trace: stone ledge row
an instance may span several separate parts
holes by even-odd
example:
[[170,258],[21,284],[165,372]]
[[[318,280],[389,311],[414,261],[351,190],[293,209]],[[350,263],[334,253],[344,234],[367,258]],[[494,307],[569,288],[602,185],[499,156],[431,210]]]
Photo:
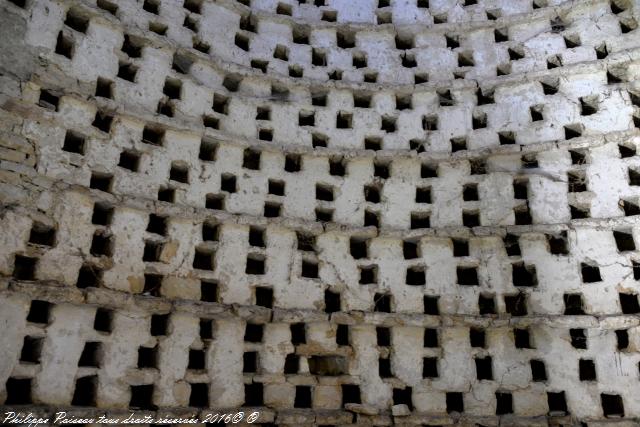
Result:
[[523,327],[543,325],[559,329],[581,328],[603,330],[613,330],[640,326],[640,315],[596,315],[531,315],[512,317],[505,315],[482,316],[478,315],[447,314],[431,315],[416,313],[388,313],[353,311],[326,313],[320,310],[269,308],[236,304],[206,303],[196,301],[144,296],[102,288],[88,288],[83,290],[47,281],[17,281],[11,278],[0,276],[0,296],[25,295],[32,299],[39,299],[58,304],[88,305],[103,308],[129,310],[145,313],[165,314],[174,312],[191,314],[199,317],[218,320],[229,319],[242,319],[246,321],[268,323],[328,322],[350,325],[366,324],[387,327],[397,326],[440,327],[466,326],[484,328],[511,327]]
[[[97,99],[90,95],[89,88],[77,88],[80,90],[64,91],[65,96],[70,96],[82,102],[94,105],[96,110],[110,112],[120,116],[157,126],[163,129],[200,135],[234,145],[254,148],[266,152],[280,152],[284,151],[320,157],[343,156],[347,159],[364,158],[375,158],[383,160],[417,157],[426,161],[443,162],[486,157],[493,155],[538,153],[557,148],[576,148],[597,147],[613,140],[619,141],[639,135],[639,131],[635,129],[580,136],[565,141],[553,140],[542,141],[530,144],[501,145],[476,149],[458,151],[453,153],[424,151],[420,153],[409,149],[382,149],[374,151],[366,149],[346,148],[315,148],[284,142],[266,142],[259,139],[229,133],[222,130],[199,126],[197,131],[193,127],[193,120],[188,121],[156,115],[146,111],[134,111],[120,107],[113,100]],[[56,118],[55,114],[46,112],[26,101],[24,93],[21,100],[13,99],[2,107],[4,111],[19,117],[37,115],[48,121]],[[43,76],[33,81],[30,91],[37,90],[34,83],[43,90],[51,89],[59,91],[58,80]],[[637,85],[633,82],[618,86],[624,90],[635,90]],[[95,135],[104,138],[104,134],[95,130]],[[640,59],[640,48],[637,52]]]
[[[147,121],[160,127],[188,129],[190,133],[195,129],[199,132],[224,139],[235,139],[262,146],[294,147],[299,144],[293,144],[289,141],[283,142],[280,136],[276,136],[276,142],[266,142],[253,136],[243,136],[239,137],[226,131],[214,130],[210,127],[204,127],[202,116],[195,114],[186,115],[180,114],[173,118],[157,115],[149,110],[148,106],[141,108],[135,108],[130,105],[123,108],[114,101],[98,98],[96,105],[101,106],[100,111],[120,111],[131,112],[136,117]],[[470,141],[475,145],[486,145],[486,148],[473,148],[452,153],[456,157],[464,157],[472,155],[476,152],[488,153],[495,152],[509,152],[535,150],[535,148],[528,148],[544,142],[540,142],[524,145],[517,144],[505,145],[497,145],[498,132],[510,133],[501,128],[502,124],[498,123],[485,131],[481,129],[473,134],[470,128],[466,134],[474,136]],[[333,106],[327,109],[319,109],[318,114],[323,117],[323,125],[319,127],[292,126],[293,130],[306,140],[305,147],[294,148],[298,150],[333,152],[337,151],[363,153],[367,150],[344,147],[337,149],[311,148],[308,140],[319,131],[321,136],[326,132],[328,137],[338,140],[345,130],[328,126],[327,115],[336,114],[342,110],[337,106]],[[401,135],[397,132],[384,134],[382,130],[376,131],[373,139],[379,140],[381,145],[383,138],[388,144],[410,146],[402,149],[381,149],[382,154],[387,151],[395,154],[406,152],[419,151],[417,148],[411,149],[409,138],[418,138],[423,150],[425,143],[430,141],[425,137],[430,131],[419,130],[420,124],[412,122],[413,128]],[[446,129],[433,131],[432,139],[437,146],[438,152],[435,156],[450,156],[449,152],[454,148],[447,149],[448,136],[451,132],[451,124],[445,123]],[[64,77],[59,79],[55,72],[50,75],[45,75],[36,79],[45,90],[58,87],[61,82],[67,83]],[[376,110],[365,110],[355,107],[347,107],[350,116],[355,113],[361,119],[370,114],[376,121],[387,116],[383,113]],[[78,93],[83,99],[94,99],[92,94],[93,88],[86,85],[65,91],[65,93]],[[225,115],[220,118],[211,114],[211,118],[223,123],[224,127],[233,126],[233,120],[237,120],[237,112],[230,116]],[[274,122],[261,122],[257,120],[255,126],[250,126],[246,133],[257,133],[259,128],[273,128]],[[618,83],[610,87],[615,90],[625,89],[631,91],[636,90],[633,82],[627,83]],[[495,103],[492,108],[487,108],[490,115],[494,116],[509,106],[500,103]],[[398,116],[393,115],[395,121],[405,121],[416,116],[416,121],[420,120],[419,113],[410,113],[414,116],[409,116],[405,113]],[[458,106],[450,107],[458,111],[465,106],[468,110],[477,107],[470,102],[462,102]],[[291,109],[298,107],[301,112],[308,109],[309,105],[305,103],[300,102],[295,104],[291,103]],[[468,92],[474,87],[464,86],[460,89],[461,95],[468,97],[476,95]],[[359,133],[364,139],[365,131],[361,125],[351,130],[351,133]],[[28,91],[38,90],[32,84],[29,89],[23,92],[23,99],[34,95]],[[569,127],[581,125],[582,118],[575,123],[559,123]],[[510,130],[514,137],[523,129],[516,128]],[[438,107],[436,113],[443,112],[445,107]],[[261,104],[254,101],[261,98],[248,98],[255,104]],[[479,112],[483,113],[484,107],[479,107]],[[635,52],[640,57],[640,49]],[[509,86],[500,86],[502,90]],[[598,71],[603,71],[600,65]],[[437,120],[437,114],[433,117]],[[434,149],[430,148],[426,152]],[[448,138],[452,140],[457,138]]]
[[[344,80],[331,80],[327,81],[305,78],[293,78],[277,73],[266,74],[256,69],[230,61],[213,52],[207,54],[200,52],[195,49],[182,46],[175,41],[141,29],[133,26],[127,26],[116,18],[94,7],[81,3],[72,3],[85,10],[89,10],[130,35],[143,40],[151,46],[158,48],[171,48],[183,56],[205,62],[210,66],[221,71],[243,76],[256,77],[281,83],[291,87],[299,86],[313,88],[321,88],[334,87],[338,89],[373,90],[384,88],[389,88],[401,91],[413,91],[417,88],[439,88],[467,86],[479,86],[478,82],[472,79],[468,79],[430,82],[417,84],[351,82]],[[609,54],[605,59],[589,62],[580,62],[545,70],[541,70],[482,79],[482,87],[527,80],[539,76],[555,76],[561,74],[572,75],[586,65],[597,64],[609,64],[618,60],[640,57],[640,48],[632,48]],[[549,8],[549,16],[553,15],[553,9]],[[602,0],[594,0],[590,3],[600,3]],[[578,1],[574,1],[581,5],[585,3]],[[570,10],[573,6],[568,6],[566,10]],[[451,28],[459,28],[457,25]]]
[[[395,49],[391,47],[382,51],[370,50],[370,46],[362,46],[366,52],[354,50],[347,51],[343,49],[335,49],[332,41],[330,46],[323,46],[319,45],[313,48],[318,50],[318,60],[313,60],[309,55],[308,48],[299,48],[288,40],[280,39],[281,44],[266,47],[261,45],[261,38],[253,35],[255,31],[242,24],[244,20],[251,21],[251,15],[243,16],[235,40],[231,37],[225,37],[225,34],[232,34],[236,29],[235,22],[226,27],[228,21],[216,22],[214,27],[223,26],[222,34],[215,34],[201,42],[206,44],[206,48],[196,44],[188,37],[177,34],[171,37],[180,44],[187,47],[192,47],[209,55],[210,48],[209,44],[217,45],[222,56],[233,62],[240,62],[262,70],[264,73],[269,66],[272,73],[283,75],[290,75],[296,78],[301,77],[305,72],[313,74],[312,78],[323,81],[334,79],[332,68],[327,68],[326,56],[328,52],[331,64],[336,66],[335,70],[346,73],[346,80],[363,80],[372,82],[378,80],[378,72],[382,73],[383,81],[393,84],[398,79],[408,81],[412,80],[418,82],[426,80],[425,73],[437,74],[441,71],[447,71],[449,76],[454,73],[467,79],[467,72],[475,78],[493,77],[497,74],[511,74],[511,68],[511,56],[508,62],[505,57],[506,51],[505,45],[501,45],[503,53],[501,62],[490,62],[491,67],[482,67],[484,64],[478,64],[481,68],[477,70],[475,64],[469,64],[467,59],[461,61],[467,65],[461,64],[456,68],[451,63],[447,70],[432,69],[428,66],[429,62],[425,57],[422,47],[415,49],[407,47],[415,44],[411,42],[404,46],[401,41]],[[625,35],[627,31],[627,24],[620,24],[626,26],[622,36],[611,37],[607,34],[600,39],[607,42],[588,43],[589,47],[588,52],[582,48],[560,52],[556,51],[557,55],[549,57],[555,66],[563,66],[562,54],[568,54],[569,62],[579,62],[584,61],[586,57],[595,57],[594,48],[598,52],[598,56],[608,53],[606,46],[618,48],[629,44],[628,39]],[[473,44],[462,43],[462,48],[453,48],[451,52],[455,50],[464,57],[468,57],[471,51],[479,48],[479,56],[491,56],[491,49],[485,49],[487,45],[482,45],[480,42]],[[385,71],[386,67],[378,60],[371,68],[366,60],[367,55],[373,58],[386,53],[390,53],[385,62],[388,66],[393,63],[396,73],[392,75]],[[273,62],[269,52],[272,48],[277,50],[275,46],[280,46],[283,54],[292,49],[292,58],[298,58],[298,64],[295,60],[290,63],[288,54],[282,56],[283,62]],[[413,66],[399,62],[399,56],[411,58],[408,62],[416,61],[415,54],[421,65],[421,72],[409,71],[409,69],[417,66],[417,61]],[[169,23],[170,32],[180,32],[175,24],[163,19],[163,25]],[[584,36],[584,28],[580,31],[567,34],[568,39],[574,39],[579,35]],[[409,39],[407,32],[403,33],[397,32],[396,42],[400,40]],[[342,53],[355,53],[356,63],[355,66],[348,56],[341,57]],[[574,6],[571,11],[576,14],[576,8],[581,6],[592,7],[590,3],[582,3]],[[138,26],[138,21],[125,22],[126,27],[134,27]],[[516,74],[524,72],[520,68],[526,63],[518,62]],[[453,62],[455,55],[444,55],[443,59]],[[395,29],[391,34],[386,32],[387,41],[391,41],[395,33]],[[632,28],[636,22],[625,16],[625,23],[628,18]],[[537,49],[533,48],[533,56],[541,56],[540,52],[536,53]],[[553,24],[554,28],[563,28],[563,24]],[[542,68],[543,63],[539,61],[535,68]],[[429,32],[419,35],[427,37],[432,36]],[[513,47],[518,51],[520,47],[520,42]],[[546,21],[557,22],[556,17]],[[501,28],[496,30],[499,34],[505,28]],[[287,72],[287,65],[293,64],[291,68]],[[609,8],[609,4],[603,3],[603,7]],[[277,58],[281,55],[274,53],[274,57]],[[439,35],[442,39],[444,43],[444,35]],[[485,31],[481,27],[478,31]],[[257,47],[250,47],[257,43]],[[624,15],[630,15],[630,11]],[[457,37],[453,33],[449,35]],[[436,55],[440,52],[436,49]],[[143,21],[147,16],[143,16]],[[319,59],[324,56],[324,60]],[[535,25],[540,23],[531,23]]]
[[638,224],[636,217],[630,217],[573,219],[570,223],[517,225],[478,226],[474,227],[446,227],[410,230],[402,229],[351,226],[339,223],[323,223],[295,218],[280,217],[272,218],[242,214],[235,214],[187,205],[172,204],[128,195],[117,195],[59,181],[33,173],[32,169],[4,161],[0,177],[0,185],[7,191],[5,206],[27,214],[32,210],[22,207],[31,203],[37,204],[40,196],[50,197],[46,192],[77,192],[87,194],[96,202],[103,202],[146,211],[157,214],[201,221],[212,220],[222,223],[230,223],[255,226],[278,225],[283,227],[317,234],[336,231],[341,233],[357,235],[363,237],[389,237],[403,239],[417,239],[428,236],[439,237],[453,237],[457,238],[495,236],[503,237],[507,234],[521,234],[529,232],[556,233],[580,227],[603,228],[610,229],[631,227]]
[[[275,13],[245,5],[240,0],[221,0],[217,3],[224,5],[224,7],[235,11],[254,14],[282,22],[293,22],[297,24],[301,24],[312,25],[316,28],[346,27],[359,28],[370,31],[388,27],[399,28],[409,28],[421,26],[424,29],[425,23],[403,23],[399,24],[391,23],[378,24],[361,22],[335,22],[324,20],[312,20]],[[471,27],[482,26],[487,26],[487,22],[519,22],[524,21],[533,16],[541,15],[544,16],[552,14],[559,9],[562,11],[566,11],[576,4],[584,4],[584,1],[576,0],[560,0],[557,4],[544,6],[530,11],[500,16],[495,20],[476,20],[449,22],[426,27],[430,29],[437,25],[437,28],[458,28],[461,26]],[[589,3],[598,3],[600,0],[590,0]]]
[[[632,131],[618,132],[595,136],[576,138],[565,143],[553,142],[540,143],[521,147],[507,146],[494,154],[510,155],[519,154],[525,154],[548,151],[556,148],[567,149],[581,149],[600,146],[606,143],[616,142],[625,144],[631,142],[639,135],[637,130]],[[9,113],[5,115],[6,119],[18,126],[23,122],[23,117],[30,121],[37,117],[42,123],[52,119],[58,121],[57,115],[52,113],[46,112],[41,108],[32,106],[29,104],[15,104],[11,107],[15,114]],[[424,154],[417,155],[413,152],[411,156],[394,155],[394,152],[386,151],[378,151],[375,155],[370,151],[362,151],[358,152],[350,151],[351,155],[346,158],[358,158],[357,154],[363,153],[362,158],[380,159],[382,161],[398,160],[400,158],[411,158],[416,157],[427,162],[434,157]],[[231,140],[228,135],[210,132],[214,139],[231,141],[229,146],[237,146],[246,147],[242,141],[238,142]],[[440,159],[443,162],[451,162],[460,161],[471,158],[475,152],[469,153],[460,153],[460,156],[454,156],[453,159],[448,158]],[[15,134],[7,134],[9,139],[14,139],[26,147],[30,147],[30,143],[23,136]],[[35,176],[33,169],[25,168],[21,167],[16,169],[28,176]],[[329,153],[337,151],[328,150],[327,154],[321,151],[306,150],[316,156],[322,155],[331,158]],[[98,132],[95,128],[87,127],[93,131],[95,137],[100,140],[104,139],[104,133]],[[279,153],[278,147],[271,147],[267,146],[265,151]],[[120,196],[116,196],[115,200],[122,196],[129,198],[141,197],[125,193]],[[415,236],[422,233],[415,230],[413,231],[406,231],[407,235]],[[34,155],[38,156],[34,150],[29,163],[33,168]],[[506,171],[488,169],[488,172],[510,172]],[[302,222],[306,224],[317,223],[314,221],[307,220]],[[6,163],[6,169],[12,169],[11,163]],[[518,175],[520,172],[513,170],[512,173]],[[104,192],[91,191],[95,194],[100,194]],[[104,194],[99,197],[113,197]],[[248,215],[249,218],[258,218],[252,215]],[[232,217],[240,214],[228,214]],[[349,229],[358,229],[352,225]],[[532,169],[532,176],[537,175]],[[47,158],[48,162],[51,163],[51,158]],[[203,209],[198,212],[208,212]],[[395,232],[392,226],[390,231]],[[222,218],[224,218],[224,214],[220,213]],[[327,227],[334,227],[331,224]],[[211,216],[210,211],[207,215]],[[5,159],[11,161],[11,158]],[[54,178],[51,182],[55,182]],[[70,183],[66,185],[74,185]],[[386,226],[382,228],[390,228]]]

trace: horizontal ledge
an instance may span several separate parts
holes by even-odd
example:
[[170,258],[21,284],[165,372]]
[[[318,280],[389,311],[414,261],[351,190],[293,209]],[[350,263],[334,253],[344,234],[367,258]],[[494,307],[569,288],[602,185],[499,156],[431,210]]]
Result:
[[88,288],[84,290],[50,281],[19,281],[5,277],[0,279],[0,295],[25,295],[32,299],[41,299],[58,304],[87,305],[98,307],[133,311],[143,314],[187,313],[198,317],[217,320],[236,319],[254,322],[291,324],[302,322],[326,322],[350,325],[366,325],[390,327],[394,326],[443,328],[463,326],[489,328],[502,328],[525,327],[540,325],[561,329],[579,328],[607,330],[617,330],[623,325],[628,328],[640,325],[640,316],[623,314],[581,315],[559,315],[540,314],[524,316],[494,315],[485,316],[461,314],[450,314],[430,315],[419,313],[396,313],[349,311],[327,313],[317,310],[290,308],[266,308],[262,306],[203,302],[192,300],[147,296],[104,288]]
[[[420,88],[442,88],[468,84],[472,86],[481,86],[476,79],[439,81],[420,84],[408,84],[352,82],[331,80],[323,80],[304,78],[294,78],[281,74],[266,74],[253,68],[223,59],[219,56],[212,53],[207,54],[179,45],[173,40],[133,27],[123,25],[117,18],[101,10],[97,6],[81,5],[85,9],[90,10],[111,24],[125,29],[130,34],[148,41],[153,47],[164,48],[168,47],[188,56],[207,62],[220,71],[276,81],[291,86],[299,86],[313,88],[320,88],[333,87],[337,89],[370,90],[374,91],[383,88],[389,88],[403,92],[413,92]],[[496,85],[502,82],[510,82],[527,79],[537,75],[551,76],[558,74],[573,75],[579,70],[581,66],[597,63],[608,63],[617,58],[629,59],[636,56],[633,52],[640,51],[639,47],[609,54],[606,59],[587,62],[581,62],[548,70],[542,70],[522,73],[510,74],[505,76],[483,79],[482,86]],[[572,0],[560,6],[549,7],[539,10],[540,17],[561,15],[573,8],[575,4],[585,6],[585,1]],[[506,20],[488,21],[496,23],[492,25],[476,24],[464,30],[472,29],[491,28],[498,26],[523,22],[531,18],[531,14],[524,14],[515,21]],[[433,33],[460,32],[459,22],[450,24],[438,24],[438,29]],[[399,28],[405,28],[391,24],[383,26],[385,32]],[[592,4],[607,3],[600,0],[590,0]],[[424,25],[417,24],[412,27],[424,30]],[[370,31],[370,26],[361,29]],[[281,15],[270,15],[275,18]],[[350,24],[351,29],[356,27]]]

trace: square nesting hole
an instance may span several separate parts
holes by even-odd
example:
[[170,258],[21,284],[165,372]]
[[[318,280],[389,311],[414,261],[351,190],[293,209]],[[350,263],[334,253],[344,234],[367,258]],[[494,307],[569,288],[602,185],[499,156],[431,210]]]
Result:
[[66,131],[65,137],[62,149],[67,152],[80,154],[83,155],[85,154],[85,136],[77,132],[73,131]]
[[42,223],[34,221],[32,225],[29,237],[29,242],[30,244],[46,246],[52,247],[55,246],[56,236],[56,229],[52,226]]

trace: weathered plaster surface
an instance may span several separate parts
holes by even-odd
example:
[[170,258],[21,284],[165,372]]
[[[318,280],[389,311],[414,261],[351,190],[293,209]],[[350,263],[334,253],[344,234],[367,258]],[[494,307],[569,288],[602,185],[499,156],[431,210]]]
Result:
[[124,413],[137,408],[175,415],[259,405],[264,425],[603,425],[632,426],[640,419],[639,381],[640,199],[640,37],[638,0],[533,1],[489,0],[294,1],[172,0],[24,0],[0,0],[0,385],[0,403],[46,413],[61,407],[76,414]]

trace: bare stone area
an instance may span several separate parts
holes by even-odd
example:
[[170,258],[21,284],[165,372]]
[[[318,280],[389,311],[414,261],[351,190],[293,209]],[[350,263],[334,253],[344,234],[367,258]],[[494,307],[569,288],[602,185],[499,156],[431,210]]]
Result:
[[0,410],[50,414],[61,410],[78,417],[145,415],[180,418],[224,411],[261,412],[255,426],[640,426],[640,29],[640,0],[0,0]]

